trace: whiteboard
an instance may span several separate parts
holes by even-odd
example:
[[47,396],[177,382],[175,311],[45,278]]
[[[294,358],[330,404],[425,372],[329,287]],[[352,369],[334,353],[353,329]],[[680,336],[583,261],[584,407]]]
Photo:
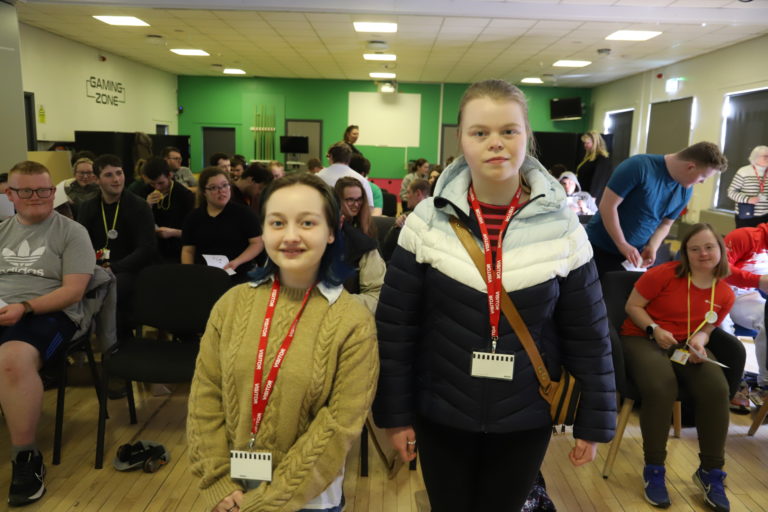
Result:
[[355,145],[403,147],[420,147],[420,124],[421,112],[420,108],[421,94],[387,94],[368,92],[349,92],[348,125],[359,125],[360,136]]

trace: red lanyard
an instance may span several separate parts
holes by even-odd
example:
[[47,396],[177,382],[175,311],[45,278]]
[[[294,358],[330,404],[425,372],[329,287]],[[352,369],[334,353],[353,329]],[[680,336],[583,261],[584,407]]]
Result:
[[764,190],[765,180],[766,180],[766,176],[768,173],[768,168],[764,169],[763,173],[763,177],[761,179],[759,176],[755,165],[752,165],[754,171],[756,176],[759,180],[760,195],[761,194],[762,194]]
[[292,342],[298,322],[308,301],[311,292],[314,286],[307,289],[298,312],[277,354],[268,374],[263,391],[260,390],[263,376],[264,362],[270,328],[279,294],[280,285],[278,277],[275,276],[261,332],[254,374],[254,383],[252,399],[252,427],[250,444],[251,448],[264,415],[265,410],[286,353]]
[[519,186],[510,204],[499,231],[496,254],[496,266],[494,272],[491,242],[479,202],[474,192],[473,186],[470,186],[469,195],[471,206],[475,213],[478,222],[482,237],[486,267],[486,279],[492,347],[492,351],[495,353],[498,336],[498,327],[500,319],[500,297],[502,286],[503,251],[502,246],[504,232],[513,215],[519,206],[519,201],[523,188]]

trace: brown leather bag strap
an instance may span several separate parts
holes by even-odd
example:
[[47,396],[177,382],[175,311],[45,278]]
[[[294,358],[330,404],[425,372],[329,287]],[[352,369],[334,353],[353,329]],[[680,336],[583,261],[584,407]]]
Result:
[[[551,379],[533,339],[525,323],[502,284],[501,303],[501,309],[510,324],[517,335],[533,366],[537,377],[544,392],[548,392],[551,384]],[[481,275],[485,278],[485,262],[484,257],[471,232],[455,217],[451,215],[450,223]]]

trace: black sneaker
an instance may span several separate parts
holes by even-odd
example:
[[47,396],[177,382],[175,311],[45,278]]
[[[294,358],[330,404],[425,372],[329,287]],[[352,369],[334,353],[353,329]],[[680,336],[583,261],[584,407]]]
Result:
[[40,499],[45,493],[44,479],[45,471],[42,454],[35,454],[30,450],[20,452],[12,463],[12,480],[9,491],[8,502],[10,506],[23,506],[34,502]]

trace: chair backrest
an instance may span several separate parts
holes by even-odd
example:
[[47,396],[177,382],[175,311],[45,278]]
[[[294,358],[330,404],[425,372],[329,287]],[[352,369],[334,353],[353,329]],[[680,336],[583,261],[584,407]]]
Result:
[[387,191],[382,189],[383,201],[383,206],[382,211],[383,215],[393,217],[397,215],[397,196]]
[[601,282],[609,320],[618,333],[620,328],[627,316],[625,310],[625,305],[635,283],[643,273],[639,272],[619,271],[605,273],[601,279]]
[[373,216],[372,219],[376,229],[377,239],[380,250],[388,234],[395,221],[395,217],[381,216]]
[[138,273],[134,297],[134,319],[138,324],[151,326],[177,334],[198,334],[203,332],[212,307],[222,294],[231,287],[230,277],[221,269],[202,265],[162,264],[144,268]]
[[616,383],[616,388],[621,396],[637,400],[638,394],[634,386],[627,378],[622,342],[619,333],[621,326],[626,318],[625,305],[635,283],[642,274],[637,272],[620,271],[622,272],[608,272],[603,275],[601,281],[610,327],[610,334]]

